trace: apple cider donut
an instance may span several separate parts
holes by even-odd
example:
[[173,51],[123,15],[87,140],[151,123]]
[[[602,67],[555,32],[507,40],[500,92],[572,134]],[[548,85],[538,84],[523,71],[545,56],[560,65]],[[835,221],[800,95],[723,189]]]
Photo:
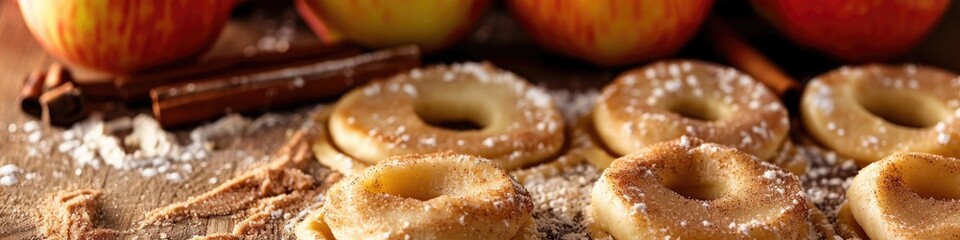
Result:
[[329,189],[322,214],[326,226],[314,224],[319,227],[329,228],[330,235],[337,239],[510,239],[521,233],[522,226],[531,223],[533,204],[529,193],[505,172],[486,159],[446,152],[424,155],[406,155],[391,157],[357,175],[352,176],[337,183]]
[[[330,120],[330,131],[334,143],[347,154],[370,164],[395,155],[419,153],[431,153],[446,150],[488,158],[501,167],[509,170],[532,164],[554,155],[562,147],[564,140],[562,118],[554,107],[552,99],[544,90],[535,87],[513,74],[486,63],[466,63],[447,66],[437,66],[416,70],[381,81],[374,82],[348,93],[334,107]],[[435,126],[428,122],[446,122],[473,122],[478,128],[461,130]]]
[[789,131],[789,120],[785,108],[776,96],[764,86],[747,75],[732,68],[706,62],[690,60],[660,61],[659,62],[629,71],[621,75],[604,89],[594,109],[593,118],[597,133],[610,150],[618,154],[624,155],[655,143],[675,139],[683,135],[700,138],[706,141],[734,147],[765,160],[773,157]]
[[810,207],[797,177],[751,155],[730,147],[683,136],[676,140],[658,143],[639,151],[617,159],[603,173],[593,188],[590,211],[598,227],[616,239],[817,239],[820,235],[813,223]]
[[857,161],[861,167],[897,152],[924,152],[954,157],[960,156],[960,121],[956,121],[956,110],[960,105],[960,78],[957,74],[935,68],[912,65],[899,66],[867,65],[858,67],[843,67],[816,77],[807,85],[801,104],[801,112],[806,130],[822,144]]
[[849,209],[862,230],[872,239],[960,239],[960,174],[960,159],[945,157],[923,153],[897,153],[869,165],[860,171],[853,181],[847,193]]

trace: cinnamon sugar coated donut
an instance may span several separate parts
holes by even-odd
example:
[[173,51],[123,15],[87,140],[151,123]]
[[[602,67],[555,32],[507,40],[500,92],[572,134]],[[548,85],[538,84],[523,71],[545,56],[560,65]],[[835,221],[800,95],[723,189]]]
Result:
[[807,85],[801,104],[802,117],[807,131],[821,143],[843,155],[856,159],[859,165],[863,166],[897,152],[924,152],[955,157],[960,156],[960,121],[956,121],[960,104],[960,78],[957,74],[930,67],[911,65],[898,66],[876,65],[867,65],[858,67],[843,67],[816,77]]
[[672,140],[686,135],[725,145],[732,146],[762,159],[768,159],[774,155],[786,137],[790,126],[787,112],[777,96],[749,76],[732,68],[706,62],[690,60],[675,60],[658,62],[623,73],[612,83],[606,86],[598,100],[593,115],[593,119],[598,135],[613,152],[624,155],[662,141]]
[[[431,153],[446,150],[488,158],[504,169],[512,169],[536,163],[556,154],[564,142],[562,116],[555,110],[551,98],[544,90],[532,86],[522,78],[486,63],[464,63],[447,66],[436,66],[415,70],[381,81],[374,82],[348,93],[334,107],[330,120],[330,132],[335,145],[349,155],[370,164],[374,164],[388,157],[402,154]],[[435,126],[429,122],[443,122],[448,121],[470,122],[476,125],[477,129],[463,129],[459,130]]]
[[960,174],[960,159],[945,157],[923,153],[897,153],[872,164],[859,171],[847,193],[849,209],[858,224],[870,239],[960,239]]
[[659,143],[616,160],[605,170],[593,189],[590,209],[592,216],[599,228],[616,239],[816,239],[821,237],[813,223],[812,212],[797,177],[761,160],[733,148],[684,136],[677,140]]
[[528,192],[504,171],[486,159],[447,152],[425,155],[407,155],[392,157],[377,165],[337,183],[328,190],[325,204],[318,214],[322,216],[323,223],[306,221],[304,228],[329,229],[329,234],[323,234],[322,229],[303,236],[332,236],[336,239],[511,239],[521,234],[524,226],[531,223],[533,203]]

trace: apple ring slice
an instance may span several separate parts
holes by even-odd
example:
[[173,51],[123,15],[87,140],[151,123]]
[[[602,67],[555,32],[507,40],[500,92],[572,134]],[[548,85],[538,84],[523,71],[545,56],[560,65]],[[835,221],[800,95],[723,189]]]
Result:
[[805,89],[801,102],[801,113],[806,130],[822,144],[841,154],[854,158],[861,167],[898,152],[923,152],[960,158],[960,113],[960,77],[955,73],[931,67],[908,65],[901,66],[867,65],[858,67],[843,67],[812,79]]
[[710,143],[684,136],[680,139],[656,144],[638,152],[627,155],[616,160],[605,170],[593,189],[590,210],[596,225],[615,239],[806,239],[821,237],[811,210],[797,177],[770,164],[731,147]]
[[[348,155],[371,165],[391,156],[407,154],[423,154],[449,150],[454,152],[479,156],[489,159],[500,167],[510,170],[535,164],[553,157],[564,145],[564,123],[549,94],[512,73],[499,69],[488,63],[463,63],[445,66],[441,65],[417,69],[380,81],[374,81],[343,96],[335,105],[329,118],[329,129],[334,145]],[[451,122],[474,126],[442,126]]]
[[615,81],[605,86],[594,107],[593,120],[598,135],[604,144],[615,153],[623,155],[633,152],[658,142],[673,140],[685,135],[733,147],[765,160],[775,156],[786,138],[790,125],[787,111],[779,99],[765,86],[748,75],[729,67],[696,60],[673,60],[653,63],[621,74]]
[[885,158],[862,169],[854,179],[847,193],[849,209],[856,221],[871,239],[960,239],[960,174],[960,159],[944,157],[925,153],[898,153]]
[[309,219],[300,225],[305,238],[322,239],[328,238],[343,239],[511,239],[532,232],[524,226],[532,226],[532,200],[528,192],[505,172],[486,159],[448,152],[425,155],[404,155],[390,158],[381,163],[337,183],[328,190],[325,205]]

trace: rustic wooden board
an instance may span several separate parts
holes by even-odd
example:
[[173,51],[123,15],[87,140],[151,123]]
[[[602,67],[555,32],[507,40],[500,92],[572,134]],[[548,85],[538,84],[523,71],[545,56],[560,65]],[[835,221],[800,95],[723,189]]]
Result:
[[[33,217],[40,201],[51,196],[59,190],[85,188],[102,189],[105,194],[101,197],[102,215],[97,224],[107,228],[120,229],[133,229],[146,211],[205,192],[217,185],[207,184],[207,178],[216,177],[222,182],[243,171],[242,158],[237,152],[242,151],[258,159],[271,153],[283,142],[290,126],[277,128],[246,138],[237,139],[227,151],[219,151],[207,160],[209,168],[195,167],[193,176],[186,182],[170,183],[159,178],[144,178],[134,171],[119,171],[105,166],[99,169],[83,168],[80,175],[74,174],[76,168],[69,158],[55,151],[51,154],[32,157],[28,154],[29,145],[22,131],[11,135],[5,128],[12,123],[19,125],[34,119],[20,113],[16,97],[22,78],[31,70],[45,67],[54,61],[33,39],[23,22],[15,1],[0,1],[0,107],[0,165],[14,164],[28,172],[39,173],[40,179],[27,181],[19,174],[20,183],[10,187],[0,187],[0,239],[39,239]],[[571,89],[597,89],[611,79],[622,69],[601,69],[541,52],[509,21],[505,21],[505,12],[501,10],[492,14],[464,46],[440,55],[428,57],[428,62],[445,61],[488,60],[542,85],[552,88]],[[766,33],[745,31],[763,51],[773,54],[774,61],[785,66],[787,71],[801,79],[838,65],[816,55],[793,48],[777,36]],[[909,55],[907,60],[930,63],[955,70],[960,70],[956,40],[960,34],[960,10],[955,3],[942,28],[916,52]],[[225,216],[208,219],[186,221],[149,232],[148,238],[157,238],[161,232],[173,239],[182,239],[192,236],[229,232],[237,219]],[[235,21],[228,26],[213,52],[235,51],[254,43],[257,36],[254,27]],[[678,56],[714,60],[702,37],[698,37]],[[734,18],[743,12],[745,3],[722,1],[716,8],[722,12],[732,13]],[[755,29],[748,15],[745,21],[731,21],[743,29]],[[310,44],[314,37],[308,33],[300,32],[304,40],[297,43]],[[60,129],[45,129],[45,135],[56,135]],[[236,167],[217,171],[229,163]],[[54,176],[56,172],[65,174],[59,178]]]
[[[28,181],[18,174],[20,183],[10,187],[0,187],[0,239],[39,239],[33,217],[41,201],[51,197],[58,191],[88,188],[101,190],[105,193],[100,197],[101,215],[96,224],[103,227],[122,230],[135,228],[146,211],[205,192],[245,170],[243,158],[252,157],[260,162],[286,141],[286,136],[295,123],[273,128],[226,144],[229,150],[216,152],[206,160],[208,168],[199,167],[200,161],[193,161],[194,173],[188,180],[178,183],[171,183],[159,177],[143,178],[135,171],[121,171],[106,166],[96,169],[85,167],[80,175],[75,174],[76,167],[69,157],[54,150],[50,154],[31,157],[28,151],[34,143],[28,142],[22,130],[12,134],[7,132],[7,126],[12,123],[21,126],[26,122],[37,120],[21,113],[16,98],[23,78],[31,70],[42,69],[55,61],[35,41],[24,24],[15,1],[3,1],[0,5],[0,65],[0,123],[0,165],[15,164],[27,172],[39,173],[40,178]],[[172,225],[146,231],[141,238],[156,239],[162,233],[172,239],[183,239],[198,235],[229,233],[238,220],[231,215],[195,221],[189,220]],[[223,32],[224,37],[213,47],[211,55],[225,54],[241,50],[245,47],[255,43],[259,33],[256,27],[244,22],[233,21]],[[305,29],[299,29],[300,38],[293,45],[316,42],[315,37]],[[63,129],[48,128],[44,130],[44,137],[58,135]],[[218,184],[210,184],[206,181],[211,178],[218,178]],[[133,109],[132,113],[141,112],[147,109]],[[62,177],[56,178],[54,173],[63,173]]]

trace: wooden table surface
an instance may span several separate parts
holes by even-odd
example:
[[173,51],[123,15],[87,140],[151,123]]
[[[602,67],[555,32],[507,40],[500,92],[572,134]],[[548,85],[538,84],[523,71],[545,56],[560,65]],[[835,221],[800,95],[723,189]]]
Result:
[[[39,203],[60,190],[88,188],[103,190],[104,194],[100,199],[102,215],[97,224],[104,227],[121,230],[134,228],[146,211],[202,193],[217,185],[206,183],[209,178],[215,177],[223,181],[243,171],[242,159],[251,156],[259,159],[270,154],[282,143],[288,127],[281,126],[248,138],[239,138],[225,151],[218,151],[206,160],[209,168],[195,168],[193,175],[187,181],[176,183],[165,181],[162,177],[144,178],[135,171],[121,171],[106,166],[99,169],[81,168],[81,175],[74,174],[78,169],[69,157],[54,151],[32,157],[29,153],[35,143],[28,143],[23,132],[9,133],[6,128],[10,124],[21,126],[26,122],[36,120],[21,113],[16,99],[23,77],[31,70],[44,68],[54,61],[34,40],[24,25],[15,1],[0,1],[0,107],[0,165],[14,164],[28,172],[40,174],[38,179],[27,180],[19,173],[20,183],[9,187],[0,187],[0,239],[38,239],[34,218]],[[517,33],[519,29],[509,23],[502,23],[504,12],[498,11],[487,19],[461,48],[427,58],[428,62],[439,61],[488,60],[550,88],[583,89],[596,89],[614,77],[621,69],[601,69],[541,52],[520,34],[491,34],[492,31]],[[910,61],[928,63],[954,70],[960,70],[959,52],[957,46],[960,22],[959,4],[955,4],[944,25],[928,40],[906,58]],[[753,34],[748,31],[747,35],[763,50],[771,54],[774,61],[784,66],[787,71],[801,79],[839,65],[791,46],[778,36],[767,34]],[[190,236],[229,232],[237,219],[230,216],[191,220],[147,232],[149,238],[156,238],[161,232],[173,239],[182,239]],[[232,36],[217,43],[214,52],[235,50],[254,43],[256,37],[251,34],[250,27],[233,21],[222,35]],[[701,35],[678,55],[713,60]],[[716,7],[718,11],[739,12],[725,8],[744,8],[742,3],[732,6],[727,2]],[[43,136],[56,136],[62,129],[46,127]],[[307,43],[315,38],[309,33],[300,33]],[[479,41],[485,47],[474,47]],[[746,25],[743,29],[751,29],[753,25]]]
[[[226,149],[218,150],[205,160],[195,160],[191,162],[195,167],[191,176],[184,181],[175,183],[164,180],[162,175],[149,178],[142,177],[137,171],[115,169],[105,165],[97,169],[76,166],[70,157],[57,151],[55,143],[50,154],[31,155],[31,148],[36,149],[37,143],[27,142],[26,134],[20,129],[15,133],[9,133],[6,128],[11,124],[15,124],[20,128],[27,122],[39,120],[21,113],[17,97],[22,80],[31,70],[43,69],[56,60],[45,52],[32,37],[22,19],[15,1],[1,1],[0,7],[0,92],[0,165],[13,164],[24,170],[16,175],[20,182],[10,187],[0,187],[0,239],[40,239],[35,224],[35,214],[41,202],[50,198],[59,190],[94,189],[102,190],[103,194],[99,199],[101,215],[95,223],[100,227],[122,230],[134,229],[147,211],[203,193],[246,170],[246,159],[251,158],[259,162],[265,159],[286,140],[286,133],[298,123],[293,122],[226,143]],[[230,232],[238,219],[232,215],[208,219],[183,221],[174,225],[143,231],[141,239],[158,239],[161,233],[172,239],[184,239],[193,236]],[[213,55],[240,50],[246,46],[256,44],[257,34],[253,26],[245,22],[232,21],[222,33],[223,37],[212,49]],[[306,29],[299,29],[299,38],[295,44],[315,42],[315,37]],[[45,127],[43,138],[55,137],[62,132],[63,128]],[[39,177],[33,180],[26,180],[23,173],[37,173]],[[208,183],[209,178],[218,178],[217,184]],[[140,107],[131,112],[143,112],[148,108]],[[202,161],[207,163],[207,169],[199,166]]]

